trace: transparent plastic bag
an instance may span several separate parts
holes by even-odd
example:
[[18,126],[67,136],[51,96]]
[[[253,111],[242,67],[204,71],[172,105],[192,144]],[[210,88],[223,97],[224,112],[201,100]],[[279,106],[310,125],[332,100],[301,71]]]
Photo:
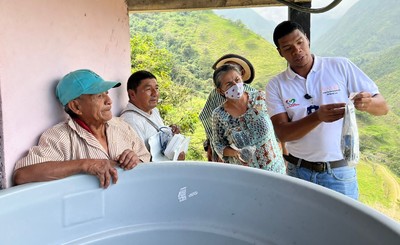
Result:
[[359,148],[359,140],[358,129],[356,121],[355,108],[351,99],[346,105],[345,110],[345,114],[343,119],[343,123],[341,141],[341,148],[344,158],[348,162],[349,166],[354,166],[358,163],[360,155]]
[[167,127],[161,127],[159,131],[148,139],[148,143],[150,147],[150,152],[152,157],[152,161],[166,161],[170,160],[170,159],[166,157],[164,153],[170,140],[172,139],[173,135],[172,131]]
[[167,127],[161,127],[159,130],[159,131],[157,134],[159,138],[159,142],[161,147],[161,151],[164,155],[164,153],[166,149],[168,144],[173,137],[173,134],[171,128]]
[[253,162],[254,161],[256,148],[255,146],[247,146],[239,150],[239,156],[240,160],[241,160],[249,164]]

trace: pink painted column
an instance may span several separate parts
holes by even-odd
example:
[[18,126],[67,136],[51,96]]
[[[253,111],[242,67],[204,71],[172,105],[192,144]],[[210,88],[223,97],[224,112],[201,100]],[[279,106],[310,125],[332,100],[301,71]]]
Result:
[[55,87],[58,80],[67,73],[73,70],[84,68],[91,69],[106,79],[121,81],[124,85],[110,92],[113,102],[113,111],[116,115],[127,101],[125,83],[130,74],[130,52],[129,19],[127,7],[124,0],[25,0],[0,0],[0,52],[1,132],[0,147],[2,151],[0,160],[4,167],[4,176],[3,187],[10,187],[13,168],[16,161],[25,154],[30,147],[36,144],[41,133],[46,129],[63,120],[65,115],[55,96]]

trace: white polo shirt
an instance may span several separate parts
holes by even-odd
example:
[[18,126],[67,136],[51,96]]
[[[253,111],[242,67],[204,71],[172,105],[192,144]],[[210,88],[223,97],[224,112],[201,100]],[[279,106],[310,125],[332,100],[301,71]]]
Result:
[[[336,58],[320,57],[314,56],[314,64],[306,79],[297,74],[289,67],[270,81],[266,87],[268,111],[271,117],[277,114],[286,112],[291,121],[296,121],[307,116],[312,105],[320,106],[321,105],[335,103],[347,103],[350,93],[365,92],[369,92],[374,95],[379,93],[377,86],[371,79],[349,60],[345,58]],[[330,123],[324,122],[320,124],[306,135],[300,139],[285,143],[289,152],[296,157],[315,162],[322,161],[332,161],[344,159],[340,147],[341,134],[343,119]],[[307,99],[303,96],[309,95],[313,98]]]

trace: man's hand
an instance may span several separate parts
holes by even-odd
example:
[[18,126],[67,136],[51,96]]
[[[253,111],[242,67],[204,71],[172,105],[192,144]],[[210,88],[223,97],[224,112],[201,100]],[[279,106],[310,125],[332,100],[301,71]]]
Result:
[[353,98],[354,100],[354,105],[357,110],[363,111],[367,111],[370,105],[371,105],[372,99],[372,94],[367,92],[360,92]]
[[129,149],[126,149],[120,154],[116,160],[119,164],[120,167],[125,170],[129,170],[133,168],[139,163],[142,161],[140,160],[135,152]]
[[317,111],[314,113],[317,113],[318,117],[318,119],[322,122],[333,122],[342,118],[343,118],[345,111],[345,103],[333,103],[335,104],[331,104],[321,105]]
[[178,134],[180,134],[180,129],[177,125],[173,124],[171,125],[170,126],[171,130],[173,134],[173,135]]
[[177,160],[185,160],[185,152],[181,151],[183,152],[180,152],[179,156],[178,156]]
[[116,162],[106,159],[88,159],[87,166],[85,172],[88,172],[87,173],[95,176],[99,179],[100,183],[100,187],[105,188],[106,188],[110,185],[111,181],[111,179],[114,184],[117,182],[118,178],[117,170],[115,169],[116,163]]

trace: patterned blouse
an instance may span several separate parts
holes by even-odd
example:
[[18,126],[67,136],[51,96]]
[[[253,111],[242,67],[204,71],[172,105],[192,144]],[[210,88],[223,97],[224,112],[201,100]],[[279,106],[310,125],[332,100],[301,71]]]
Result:
[[[242,115],[238,117],[234,117],[227,113],[222,105],[218,107],[213,111],[212,118],[212,124],[213,136],[212,143],[215,150],[219,157],[228,163],[254,167],[280,173],[285,173],[285,166],[281,150],[275,136],[273,126],[268,114],[265,100],[266,98],[264,91],[253,91],[251,92],[246,92],[249,96],[247,111]],[[247,146],[255,146],[255,156],[252,162],[247,163],[243,163],[236,157],[224,157],[223,152],[226,146],[241,149]]]

